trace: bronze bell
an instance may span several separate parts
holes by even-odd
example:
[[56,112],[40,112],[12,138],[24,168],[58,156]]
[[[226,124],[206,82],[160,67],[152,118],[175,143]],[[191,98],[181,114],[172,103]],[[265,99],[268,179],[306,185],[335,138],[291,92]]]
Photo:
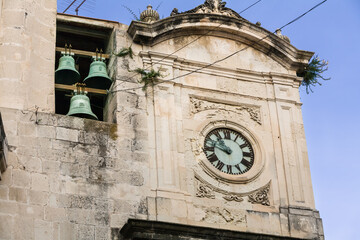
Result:
[[75,62],[74,58],[70,55],[65,54],[60,58],[59,63],[58,69],[55,72],[55,82],[59,84],[62,84],[71,85],[77,82],[80,78],[80,73],[76,70],[75,66]]
[[75,116],[89,119],[98,120],[97,116],[92,112],[90,104],[90,99],[86,96],[86,92],[84,91],[79,91],[75,90],[74,92],[75,94],[71,99],[69,112],[66,114],[69,116]]
[[90,66],[89,75],[84,79],[84,83],[90,88],[105,89],[109,89],[112,83],[112,81],[110,77],[109,76],[108,77],[106,64],[101,60],[99,60],[95,59],[91,64]]

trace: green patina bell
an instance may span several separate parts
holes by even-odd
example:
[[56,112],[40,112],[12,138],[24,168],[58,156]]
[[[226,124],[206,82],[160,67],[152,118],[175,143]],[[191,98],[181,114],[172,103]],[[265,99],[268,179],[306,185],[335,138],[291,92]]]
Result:
[[84,83],[90,88],[105,89],[109,89],[112,83],[112,79],[108,76],[107,71],[106,65],[103,61],[99,60],[95,60],[91,63],[90,68],[89,75],[84,79]]
[[59,84],[62,84],[71,85],[77,82],[80,78],[80,73],[76,70],[75,65],[75,61],[73,57],[69,55],[63,55],[60,59],[58,68],[55,72],[55,82]]
[[89,119],[98,120],[97,116],[92,112],[90,104],[90,99],[86,96],[86,92],[80,91],[75,91],[74,90],[75,94],[71,99],[69,112],[66,114],[69,116],[75,116]]

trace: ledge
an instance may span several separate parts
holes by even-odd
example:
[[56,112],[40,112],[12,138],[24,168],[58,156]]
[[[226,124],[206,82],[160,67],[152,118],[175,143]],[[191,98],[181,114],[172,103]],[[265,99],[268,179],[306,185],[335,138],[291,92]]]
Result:
[[2,120],[1,113],[0,114],[0,181],[1,179],[1,173],[2,173],[6,170],[7,166],[7,161],[6,163],[7,156],[8,146],[6,137],[4,129]]
[[215,240],[217,239],[238,240],[242,239],[253,240],[293,240],[301,238],[284,237],[267,235],[241,232],[211,228],[186,225],[153,221],[129,219],[122,229],[112,228],[112,238],[139,240],[149,239],[164,240],[187,240],[196,239],[200,240],[211,239]]

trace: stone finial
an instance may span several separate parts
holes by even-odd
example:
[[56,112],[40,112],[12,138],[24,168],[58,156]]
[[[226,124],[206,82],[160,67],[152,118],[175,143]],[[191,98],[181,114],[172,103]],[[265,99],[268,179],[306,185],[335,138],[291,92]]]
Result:
[[[181,13],[184,14],[198,13],[203,14],[213,14],[224,15],[237,18],[241,18],[239,14],[233,10],[229,8],[226,7],[226,2],[223,2],[223,0],[205,0],[205,2],[195,8],[188,11]],[[171,16],[173,16],[179,14],[178,10],[174,9],[171,14]]]
[[287,36],[283,35],[282,36],[281,29],[277,29],[276,31],[276,35],[280,38],[290,43],[290,40]]
[[151,23],[159,20],[159,13],[155,10],[153,10],[151,5],[148,5],[147,8],[147,10],[143,11],[140,15],[140,21],[145,22]]

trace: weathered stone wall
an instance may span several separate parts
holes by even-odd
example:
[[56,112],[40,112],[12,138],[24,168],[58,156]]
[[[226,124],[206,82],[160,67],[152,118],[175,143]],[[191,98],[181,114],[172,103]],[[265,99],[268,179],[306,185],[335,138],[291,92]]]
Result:
[[76,239],[110,239],[110,227],[121,226],[130,218],[143,218],[147,215],[146,194],[148,187],[148,167],[147,159],[133,147],[135,143],[129,139],[120,138],[122,126],[78,118],[28,111],[24,112],[5,108],[0,108],[4,121],[5,130],[9,139],[10,148],[8,161],[9,165],[0,182],[0,230],[2,239],[59,239],[63,240]]
[[2,6],[0,12],[1,19],[0,39],[0,107],[5,107],[17,109],[29,109],[37,107],[47,112],[55,112],[54,95],[55,37],[56,31],[56,0],[2,0],[0,3]]
[[[108,123],[52,114],[53,110],[54,75],[55,1],[23,1],[3,0],[2,16],[4,27],[1,37],[5,41],[0,50],[0,77],[0,107],[9,144],[8,167],[0,183],[0,231],[3,239],[111,239],[111,234],[122,228],[129,218],[178,223],[247,232],[312,239],[322,237],[321,220],[315,208],[298,92],[300,81],[293,69],[287,68],[272,56],[252,48],[223,63],[212,66],[207,64],[246,46],[244,42],[240,43],[220,35],[205,37],[174,55],[166,55],[194,39],[187,36],[164,40],[153,45],[134,43],[124,24],[115,27],[108,52],[117,52],[123,47],[132,46],[135,55],[134,59],[111,56],[109,63],[110,74],[116,81],[108,96],[104,116]],[[203,168],[204,158],[202,137],[206,130],[221,126],[238,129],[251,138],[256,149],[256,166],[244,177],[230,179]],[[129,71],[139,67],[167,69],[163,72],[165,80],[176,79],[143,91],[138,81],[141,76]],[[180,77],[200,67],[204,67],[195,73]],[[78,18],[69,16],[67,20],[76,22]]]

